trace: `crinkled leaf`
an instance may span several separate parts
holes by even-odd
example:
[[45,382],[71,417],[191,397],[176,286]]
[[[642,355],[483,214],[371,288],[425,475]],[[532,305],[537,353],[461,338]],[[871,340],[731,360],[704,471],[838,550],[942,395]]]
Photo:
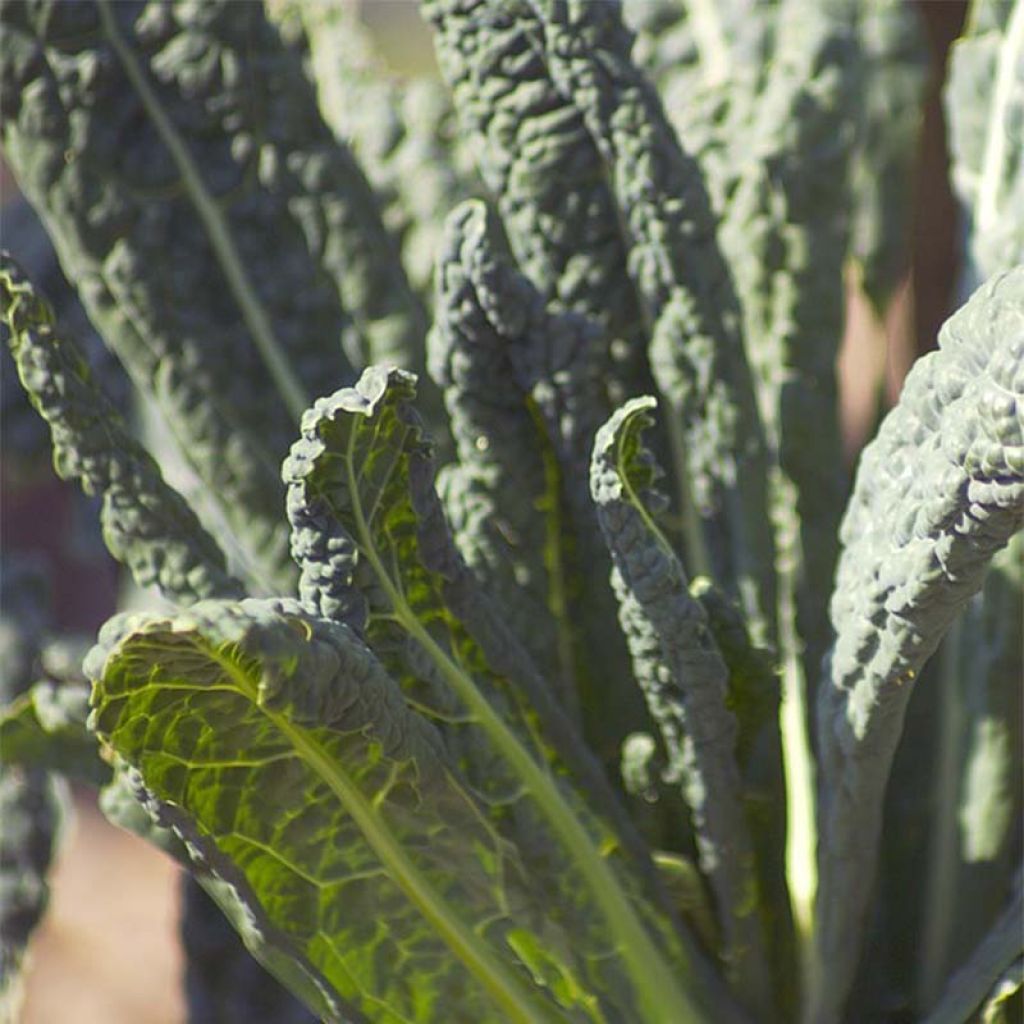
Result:
[[742,778],[744,810],[751,837],[761,897],[760,915],[775,988],[776,1001],[784,1013],[794,1012],[799,996],[799,979],[796,967],[798,951],[786,865],[789,819],[780,717],[781,685],[774,652],[754,645],[739,607],[705,578],[696,578],[690,585],[691,596],[702,605],[712,635],[728,668],[727,706],[737,720],[735,754]]
[[818,701],[821,760],[821,823],[818,955],[823,974],[816,1005],[826,1015],[844,1001],[857,961],[869,892],[873,881],[885,786],[914,680],[966,600],[980,588],[990,559],[1024,523],[1024,267],[990,279],[941,329],[938,352],[920,359],[908,377],[898,404],[886,418],[876,440],[864,451],[841,536],[843,546],[830,613],[837,636]]
[[746,160],[726,209],[721,237],[740,296],[748,357],[754,372],[759,406],[775,461],[769,495],[777,554],[779,641],[787,664],[803,664],[805,676],[815,682],[831,636],[823,594],[830,592],[837,551],[837,532],[846,492],[838,414],[838,385],[835,367],[845,314],[843,271],[849,237],[848,165],[855,139],[859,79],[855,39],[848,4],[819,3],[815,0],[786,0],[777,15],[787,29],[778,39],[771,68],[744,137]]
[[[443,219],[461,201],[482,192],[470,148],[457,132],[447,90],[433,77],[397,73],[380,54],[353,0],[320,0],[312,5],[301,0],[278,0],[271,7],[271,14],[304,36],[321,111],[337,137],[352,148],[381,200],[386,227],[400,242],[403,261],[416,288],[428,299],[431,295],[435,261],[440,250]],[[384,361],[379,353],[373,361]]]
[[513,301],[525,327],[524,287],[509,297],[501,289],[512,283],[491,248],[485,207],[474,203],[460,207],[449,218],[437,269],[435,323],[428,340],[431,374],[444,393],[458,461],[442,470],[437,485],[460,552],[481,583],[507,613],[509,623],[565,707],[578,711],[565,584],[563,537],[558,525],[560,506],[558,467],[549,467],[553,454],[537,415],[531,413],[526,396],[515,377],[510,349],[518,338],[508,338],[505,320],[496,320],[490,308]]
[[628,656],[614,621],[614,604],[608,582],[609,563],[590,499],[588,477],[592,439],[606,412],[593,326],[577,313],[550,313],[532,284],[515,270],[499,244],[498,225],[480,202],[460,206],[450,219],[445,253],[439,265],[435,327],[430,338],[432,371],[444,390],[460,459],[441,476],[441,490],[460,550],[489,592],[493,590],[543,676],[556,684],[564,707],[581,716],[589,746],[608,764],[615,758],[624,734],[644,723],[635,688],[628,684]]
[[18,1020],[22,997],[22,968],[30,937],[46,910],[49,894],[46,878],[59,845],[62,825],[67,817],[69,800],[59,780],[40,770],[27,770],[5,764],[0,767],[0,920],[0,1020]]
[[241,595],[241,584],[228,575],[223,555],[180,494],[166,484],[154,459],[130,434],[122,416],[98,387],[74,342],[55,331],[53,313],[6,253],[0,255],[0,313],[10,329],[9,343],[23,384],[36,409],[51,429],[56,471],[64,478],[77,478],[87,493],[102,497],[101,521],[106,544],[115,558],[127,565],[139,586],[154,584],[167,599],[184,604],[204,597]]
[[916,7],[894,0],[874,0],[864,5],[856,26],[860,47],[860,94],[858,106],[858,136],[850,173],[851,193],[853,197],[850,254],[859,267],[861,286],[881,317],[895,289],[907,272],[913,200],[910,189],[916,164],[923,117],[923,102],[930,69],[929,53],[921,16]]
[[613,584],[620,603],[620,619],[633,654],[635,674],[666,749],[668,777],[680,783],[694,819],[701,865],[717,898],[724,945],[723,955],[733,983],[749,1007],[766,1012],[771,1003],[770,982],[758,917],[760,900],[752,846],[744,818],[740,774],[735,755],[737,728],[735,718],[726,706],[729,671],[710,631],[702,605],[691,596],[683,568],[651,515],[665,501],[654,486],[662,472],[643,443],[643,430],[653,422],[654,398],[637,398],[618,410],[596,436],[591,474],[591,488],[600,523],[614,563]]
[[756,122],[758,97],[771,66],[774,40],[780,5],[752,0],[624,0],[624,18],[637,35],[632,57],[654,81],[664,102],[666,114],[686,150],[700,161],[713,205],[720,214],[744,168],[750,126]]
[[691,563],[737,593],[760,639],[773,633],[774,584],[772,539],[764,514],[767,466],[764,440],[744,351],[735,292],[715,235],[717,226],[698,164],[678,143],[655,90],[630,60],[631,39],[614,4],[563,4],[539,0],[531,5],[542,36],[544,57],[557,90],[572,99],[601,158],[616,202],[628,255],[628,270],[642,299],[650,327],[650,359],[655,379],[672,413],[667,420],[677,470],[687,482],[681,508],[697,511],[702,542],[691,532],[687,545]]
[[1024,262],[1024,58],[1024,0],[980,2],[973,4],[967,33],[953,45],[944,100],[949,127],[953,183],[963,206],[968,230],[969,288],[996,272]]
[[[426,0],[422,10],[434,29],[438,63],[451,90],[460,124],[476,141],[480,174],[496,200],[512,250],[521,269],[553,309],[571,309],[590,317],[601,329],[601,357],[607,368],[609,390],[617,402],[633,393],[649,379],[643,352],[643,315],[627,269],[627,252],[618,224],[615,198],[609,188],[604,167],[575,104],[555,86],[544,58],[545,46],[539,21],[527,4],[472,0]],[[612,351],[617,338],[626,344]]]
[[351,376],[340,342],[357,313],[343,308],[348,240],[356,207],[362,220],[371,215],[372,195],[323,122],[297,55],[285,48],[257,4],[97,2],[4,4],[1,70],[4,155],[48,226],[67,274],[77,282],[88,313],[141,388],[154,396],[189,460],[226,511],[231,530],[244,540],[258,575],[286,586],[290,576],[278,468],[308,397]]

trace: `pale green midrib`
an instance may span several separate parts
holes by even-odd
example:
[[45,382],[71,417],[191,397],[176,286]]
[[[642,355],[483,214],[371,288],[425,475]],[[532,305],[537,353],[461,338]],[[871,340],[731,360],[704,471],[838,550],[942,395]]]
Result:
[[[626,462],[624,447],[627,441],[633,418],[639,415],[649,416],[647,410],[656,408],[656,403],[645,403],[624,420],[621,426],[621,431],[616,439],[616,461],[615,470],[626,493],[628,502],[641,518],[645,528],[654,538],[666,557],[675,559],[675,552],[639,497],[634,487]],[[641,421],[635,428],[639,434],[645,424]],[[683,585],[686,583],[684,574]]]
[[814,713],[807,705],[808,688],[796,618],[796,575],[802,555],[800,525],[795,516],[797,486],[776,463],[770,474],[770,511],[777,552],[777,626],[782,664],[782,696],[779,718],[787,812],[785,874],[798,945],[803,990],[810,993],[816,984],[816,961],[813,955],[814,905],[818,887],[817,864],[817,812],[815,768],[808,729]]
[[258,350],[291,415],[298,422],[311,402],[298,377],[292,370],[285,352],[276,338],[269,318],[242,264],[225,218],[209,193],[187,147],[164,110],[145,74],[122,35],[110,7],[111,0],[97,0],[103,28],[162,140],[168,149],[208,236],[215,254]]
[[243,672],[219,651],[203,643],[201,650],[224,669],[240,692],[287,738],[308,766],[336,795],[388,872],[389,878],[397,884],[466,967],[514,1021],[524,1024],[554,1024],[558,1017],[538,1006],[538,1001],[492,953],[488,945],[448,907],[407,855],[398,840],[376,814],[345,772],[307,731],[292,724],[283,713],[274,711],[259,702],[257,692]]
[[347,441],[346,475],[360,545],[375,572],[400,624],[422,645],[448,682],[476,716],[479,724],[526,785],[530,793],[582,873],[614,936],[621,940],[620,950],[642,1003],[645,1023],[653,1024],[698,1024],[702,1019],[691,1000],[684,993],[621,890],[614,875],[547,774],[539,766],[461,668],[456,665],[412,612],[399,588],[395,586],[385,568],[365,522],[354,474],[353,452],[358,423],[351,424]]
[[982,235],[993,229],[997,223],[1000,178],[1006,161],[1007,132],[1005,128],[1005,112],[1012,98],[1017,66],[1024,57],[1024,0],[1016,1],[1005,37],[1000,44],[994,93],[988,122],[986,143],[978,192],[975,203],[975,231]]

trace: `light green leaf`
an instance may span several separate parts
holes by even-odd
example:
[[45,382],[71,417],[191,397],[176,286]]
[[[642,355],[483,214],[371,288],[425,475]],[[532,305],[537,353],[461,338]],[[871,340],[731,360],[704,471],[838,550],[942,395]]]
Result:
[[510,953],[509,931],[539,929],[535,942],[544,949],[550,934],[525,901],[525,880],[515,851],[492,830],[446,756],[437,730],[412,711],[370,651],[344,626],[303,616],[294,604],[201,602],[175,618],[123,615],[108,622],[86,665],[94,684],[92,727],[138,772],[171,824],[200,849],[210,868],[232,886],[280,954],[304,964],[323,987],[320,1014],[391,1021],[433,1021],[455,1006],[474,1020],[540,1022],[564,1019],[554,1003],[533,987]]
[[[553,917],[572,935],[587,983],[597,987],[613,1005],[655,1015],[674,1011],[682,1021],[694,1013],[693,996],[684,994],[676,977],[696,986],[697,997],[712,983],[698,957],[684,949],[666,921],[644,900],[654,875],[601,773],[522,650],[458,556],[434,489],[430,450],[411,404],[415,392],[413,379],[400,371],[371,367],[356,386],[319,401],[303,420],[303,434],[286,463],[294,553],[303,569],[302,597],[313,606],[337,608],[359,628],[402,686],[411,705],[434,719],[465,776],[483,797],[490,821],[523,851],[524,861]],[[665,957],[674,958],[676,978]]]

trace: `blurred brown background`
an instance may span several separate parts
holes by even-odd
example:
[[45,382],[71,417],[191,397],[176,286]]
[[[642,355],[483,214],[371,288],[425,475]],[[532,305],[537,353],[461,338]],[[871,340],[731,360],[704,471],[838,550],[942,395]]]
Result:
[[[139,839],[108,826],[85,791],[75,795],[78,814],[55,867],[50,911],[34,942],[25,1003],[20,1024],[58,1024],[73,1019],[76,1024],[179,1024],[184,1021],[184,1003],[180,989],[182,964],[177,942],[177,867]],[[851,461],[876,420],[881,390],[890,403],[914,357],[933,346],[938,327],[949,311],[957,271],[955,210],[948,183],[944,128],[938,94],[946,53],[964,20],[965,0],[919,0],[935,56],[935,75],[929,97],[916,190],[911,272],[883,323],[878,323],[866,302],[851,289],[847,330],[840,361],[843,422]],[[50,474],[26,493],[24,488],[2,487],[2,547],[51,549],[66,514],[66,499]],[[430,40],[410,0],[363,0],[366,18],[377,31],[383,52],[396,66],[416,69],[431,65]],[[61,573],[68,591],[61,602],[69,627],[93,628],[113,610],[114,586],[110,566],[85,565]],[[4,203],[16,194],[15,185],[5,173],[0,189]]]

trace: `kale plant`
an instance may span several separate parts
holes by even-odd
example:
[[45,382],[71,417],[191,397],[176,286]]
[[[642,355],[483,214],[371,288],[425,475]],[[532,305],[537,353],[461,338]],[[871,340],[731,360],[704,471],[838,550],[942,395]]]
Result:
[[98,788],[104,813],[158,845],[186,868],[183,932],[193,1022],[777,1022],[1021,1019],[1021,536],[1024,496],[1024,0],[976,0],[946,88],[955,184],[964,208],[967,298],[914,369],[849,482],[843,470],[835,370],[849,265],[880,311],[904,274],[912,165],[927,63],[914,8],[891,0],[629,0],[422,0],[445,84],[391,74],[346,0],[233,4],[223,0],[5,0],[0,70],[3,150],[98,332],[175,441],[196,479],[188,494],[173,488],[98,371],[11,255],[0,266],[3,317],[21,384],[50,431],[56,470],[98,499],[105,544],[153,600],[109,620],[86,656],[54,657],[29,574],[4,574],[0,999],[13,1014],[18,968],[43,907],[65,776]]

